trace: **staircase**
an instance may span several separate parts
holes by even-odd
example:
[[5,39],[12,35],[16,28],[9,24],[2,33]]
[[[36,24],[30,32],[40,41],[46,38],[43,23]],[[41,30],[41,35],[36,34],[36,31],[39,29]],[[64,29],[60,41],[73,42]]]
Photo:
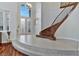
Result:
[[54,35],[57,30],[61,25],[68,17],[70,14],[76,7],[78,3],[75,3],[69,6],[66,6],[59,14],[55,19],[51,25],[45,29],[43,29],[40,33],[39,31],[39,35],[35,35],[38,37],[45,38],[52,40],[56,40],[56,37]]

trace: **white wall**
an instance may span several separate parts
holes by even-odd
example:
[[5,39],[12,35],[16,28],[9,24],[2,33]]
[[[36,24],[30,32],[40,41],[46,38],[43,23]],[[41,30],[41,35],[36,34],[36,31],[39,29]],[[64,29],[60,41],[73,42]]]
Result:
[[62,24],[58,30],[57,29],[56,36],[59,38],[66,38],[75,40],[79,40],[79,26],[78,28],[79,24],[79,5],[78,5],[75,10],[71,13],[67,20]]
[[50,26],[53,21],[60,12],[62,10],[59,9],[60,3],[58,2],[45,2],[43,3],[42,4],[42,10],[41,15],[42,19],[40,20],[42,20],[41,24],[42,22],[42,29],[48,27],[46,26]]
[[31,21],[32,19],[31,24],[32,25],[31,28],[32,34],[35,34],[35,24],[36,20],[35,22],[36,18],[36,3],[35,2],[31,2],[32,6],[32,12]]
[[16,19],[17,15],[16,17],[17,9],[17,2],[0,2],[0,9],[7,10],[9,10],[11,13],[10,21],[10,25],[11,27],[10,28],[12,33],[11,34],[11,39],[16,39]]
[[36,5],[36,21],[35,19],[36,22],[35,27],[36,25],[35,30],[35,34],[39,34],[39,33],[41,30],[41,9],[42,5],[41,7],[41,2],[37,2]]

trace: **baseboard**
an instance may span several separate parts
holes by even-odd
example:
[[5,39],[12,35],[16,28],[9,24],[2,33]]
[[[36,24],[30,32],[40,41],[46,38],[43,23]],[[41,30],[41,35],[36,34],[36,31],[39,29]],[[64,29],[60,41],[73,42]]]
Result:
[[6,43],[0,43],[0,45],[4,45],[13,44],[10,42]]
[[79,41],[79,39],[72,38],[68,37],[55,37],[58,39],[65,39],[70,40]]

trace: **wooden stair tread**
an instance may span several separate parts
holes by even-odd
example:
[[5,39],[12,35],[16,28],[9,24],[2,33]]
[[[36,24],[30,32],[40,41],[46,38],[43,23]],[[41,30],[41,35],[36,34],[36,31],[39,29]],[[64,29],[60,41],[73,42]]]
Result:
[[52,40],[56,40],[56,38],[55,37],[47,36],[40,35],[36,35],[36,37],[45,38]]

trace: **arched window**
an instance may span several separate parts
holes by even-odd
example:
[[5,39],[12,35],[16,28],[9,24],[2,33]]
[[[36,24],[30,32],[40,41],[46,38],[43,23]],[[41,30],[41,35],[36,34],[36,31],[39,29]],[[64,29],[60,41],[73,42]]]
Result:
[[25,17],[31,17],[31,9],[29,5],[27,4],[21,4],[20,9],[20,16]]

